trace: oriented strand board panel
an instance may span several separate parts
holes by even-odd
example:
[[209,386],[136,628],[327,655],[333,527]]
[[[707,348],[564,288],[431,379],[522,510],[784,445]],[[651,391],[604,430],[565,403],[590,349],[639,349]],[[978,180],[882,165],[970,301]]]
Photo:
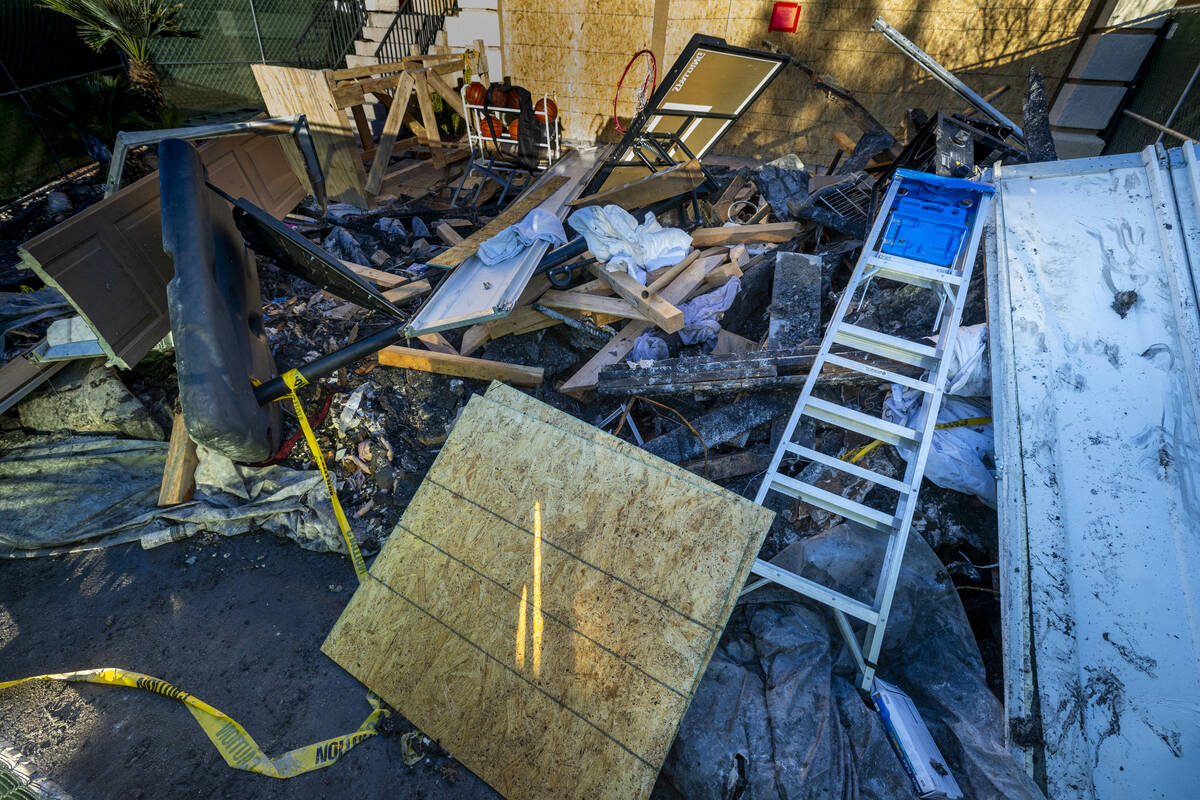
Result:
[[[49,284],[59,288],[98,336],[109,358],[120,367],[130,368],[169,332],[165,284],[173,277],[173,264],[162,248],[158,172],[153,172],[22,245],[22,259]],[[288,165],[278,138],[250,135],[212,140],[199,148],[211,183],[235,197],[245,197],[278,218],[289,212],[305,194]]]
[[[615,139],[611,120],[613,97],[622,70],[635,50],[652,47],[661,35],[666,47],[657,69],[662,77],[695,32],[723,38],[732,45],[759,49],[766,39],[849,89],[881,122],[896,134],[905,107],[922,106],[928,110],[960,111],[964,104],[869,27],[880,15],[982,95],[1006,84],[1012,88],[993,105],[1015,120],[1021,120],[1021,100],[1030,66],[1045,74],[1051,98],[1064,77],[1099,0],[1065,3],[1060,0],[863,0],[803,2],[796,34],[767,32],[773,4],[770,0],[657,0],[669,4],[660,21],[666,30],[654,30],[653,0],[623,0],[615,5],[555,0],[504,0],[501,7],[506,69],[520,84],[539,89],[548,81],[555,83],[566,137]],[[855,125],[798,71],[788,69],[717,144],[717,152],[759,157],[798,153],[805,162],[827,163],[837,149],[832,134],[841,130],[857,138]],[[621,107],[623,121],[633,109]]]
[[472,398],[399,524],[324,644],[323,650],[509,800],[544,798],[635,800],[647,797],[773,517],[772,512],[508,387],[493,383],[486,396]]
[[[366,175],[361,159],[359,142],[344,111],[335,106],[326,71],[258,64],[252,64],[251,69],[269,113],[274,117],[305,114],[325,181],[329,201],[348,203],[364,209],[369,206],[365,192]],[[303,165],[293,147],[288,149],[288,156],[295,173],[311,192]]]

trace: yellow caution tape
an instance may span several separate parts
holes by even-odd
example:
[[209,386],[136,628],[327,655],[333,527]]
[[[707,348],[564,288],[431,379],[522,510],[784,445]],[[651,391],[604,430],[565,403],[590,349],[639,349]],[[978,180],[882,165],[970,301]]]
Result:
[[307,385],[308,381],[294,368],[284,373],[281,377],[286,386],[308,445],[327,487],[339,529],[347,547],[357,579],[361,583],[367,576],[366,566],[339,500],[320,448],[296,391],[296,387]]
[[976,417],[974,418],[968,418],[940,423],[936,425],[936,429],[944,429],[960,427],[966,427],[989,424],[993,421],[992,417]]
[[[992,417],[976,417],[938,423],[935,428],[939,430],[960,427],[966,427],[989,424],[993,421]],[[841,459],[855,464],[861,459],[881,445],[882,441],[877,439],[858,449],[842,455]]]
[[[103,668],[64,673],[34,676],[0,683],[0,690],[28,682],[49,680],[90,683],[136,688],[162,695],[185,705],[230,767],[279,779],[289,778],[332,765],[345,753],[364,740],[376,735],[379,720],[388,713],[378,698],[368,692],[367,699],[373,710],[355,732],[292,750],[275,759],[269,758],[240,724],[222,712],[168,682],[145,675],[117,668]],[[404,737],[420,737],[414,731]]]

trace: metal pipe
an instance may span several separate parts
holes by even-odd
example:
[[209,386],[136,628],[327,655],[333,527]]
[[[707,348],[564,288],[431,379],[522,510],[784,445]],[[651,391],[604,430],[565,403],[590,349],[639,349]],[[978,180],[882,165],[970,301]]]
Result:
[[[299,368],[299,373],[309,382],[329,374],[353,362],[366,357],[404,338],[404,322],[388,328],[334,352],[318,358]],[[281,376],[254,388],[255,398],[260,405],[285,397],[289,392]]]
[[[1189,80],[1170,114],[1163,124],[1165,126],[1170,126],[1183,103],[1200,73],[1200,63],[1198,63]],[[1162,132],[1161,132],[1156,140],[1156,144],[1160,142],[1162,138]]]
[[1169,134],[1185,142],[1193,138],[1188,135],[1167,127],[1126,109],[1122,113],[1132,118],[1164,133]]
[[997,123],[1012,130],[1012,137],[1021,144],[1025,145],[1023,130],[939,63],[885,21],[880,17],[874,21],[872,28],[876,30],[946,87]]

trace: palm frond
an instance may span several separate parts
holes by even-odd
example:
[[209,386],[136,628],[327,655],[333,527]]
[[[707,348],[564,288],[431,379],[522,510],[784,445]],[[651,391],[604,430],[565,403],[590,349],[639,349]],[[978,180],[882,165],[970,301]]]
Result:
[[78,31],[84,42],[98,52],[111,43],[133,60],[148,61],[154,40],[161,38],[184,37],[194,38],[199,36],[198,32],[181,28],[179,18],[183,3],[167,0],[38,0],[41,6],[68,16],[79,22]]

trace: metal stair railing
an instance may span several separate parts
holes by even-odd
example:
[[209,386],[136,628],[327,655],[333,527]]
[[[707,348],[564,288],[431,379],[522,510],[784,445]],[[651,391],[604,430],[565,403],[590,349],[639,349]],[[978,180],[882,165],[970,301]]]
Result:
[[388,29],[375,52],[376,59],[380,64],[398,61],[412,54],[415,45],[419,54],[425,54],[435,41],[438,33],[443,29],[445,17],[458,11],[457,0],[403,0]]

